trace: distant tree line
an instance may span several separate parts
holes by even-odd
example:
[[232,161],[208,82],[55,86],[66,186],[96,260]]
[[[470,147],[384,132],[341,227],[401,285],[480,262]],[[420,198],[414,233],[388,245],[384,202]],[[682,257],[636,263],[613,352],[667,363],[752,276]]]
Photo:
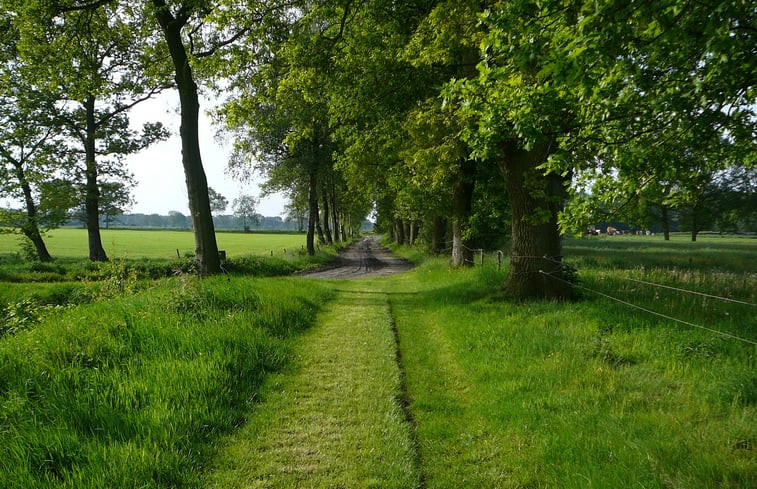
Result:
[[[192,228],[192,222],[191,218],[178,211],[171,211],[167,215],[135,213],[127,213],[108,218],[102,217],[101,226],[105,228],[160,228],[167,229],[188,230]],[[253,219],[245,218],[232,215],[217,215],[212,217],[216,229],[231,230],[280,230],[305,232],[295,220],[283,219],[278,216],[267,216],[255,215]],[[66,222],[65,226],[81,227],[86,224],[77,218]]]
[[[157,214],[127,213],[111,217],[102,216],[100,224],[102,228],[111,229],[159,229],[192,230],[192,222],[191,218],[178,211],[171,211],[166,215]],[[253,219],[232,215],[224,215],[213,216],[214,227],[218,230],[251,231],[278,231],[305,232],[302,220],[289,216],[283,218],[279,216],[269,216],[255,215]],[[63,222],[62,227],[86,227],[86,222],[79,218],[73,217]],[[373,223],[367,220],[363,220],[360,227],[360,231],[373,231]],[[0,221],[0,226],[4,225]]]

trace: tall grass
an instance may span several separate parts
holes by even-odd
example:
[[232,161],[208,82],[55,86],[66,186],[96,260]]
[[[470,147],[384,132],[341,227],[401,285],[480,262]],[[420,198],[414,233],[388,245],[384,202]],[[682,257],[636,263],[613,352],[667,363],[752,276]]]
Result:
[[243,415],[256,400],[256,392],[266,375],[281,368],[290,358],[290,337],[310,325],[318,307],[331,293],[314,282],[305,289],[285,279],[218,278],[203,280],[184,277],[163,281],[133,296],[70,307],[52,314],[34,327],[0,339],[0,479],[4,488],[196,487],[200,473],[214,452],[214,440],[243,423]]

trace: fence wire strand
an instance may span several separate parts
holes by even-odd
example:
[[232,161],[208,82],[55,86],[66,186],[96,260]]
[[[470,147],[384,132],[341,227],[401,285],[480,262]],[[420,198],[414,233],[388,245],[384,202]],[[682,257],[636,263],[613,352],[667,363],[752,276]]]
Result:
[[680,288],[632,278],[619,276],[612,278],[617,278],[643,284],[667,289],[700,296],[719,300],[729,302],[755,307],[757,307],[757,304],[755,304],[743,301],[695,291]]
[[657,312],[629,302],[589,288],[566,281],[561,278],[546,272],[539,270],[543,275],[548,276],[554,279],[565,283],[573,287],[593,293],[617,302],[636,309],[670,320],[726,337],[746,343],[757,346],[757,342],[725,332],[703,326]]

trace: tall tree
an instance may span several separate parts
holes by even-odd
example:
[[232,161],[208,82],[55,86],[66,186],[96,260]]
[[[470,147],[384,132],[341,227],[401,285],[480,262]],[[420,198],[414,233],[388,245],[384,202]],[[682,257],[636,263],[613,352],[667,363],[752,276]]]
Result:
[[199,106],[198,87],[193,67],[201,60],[206,60],[207,73],[223,76],[245,68],[228,64],[235,54],[250,48],[251,54],[258,53],[255,47],[261,27],[291,7],[287,1],[246,0],[241,2],[222,0],[210,2],[199,2],[192,0],[150,0],[147,14],[156,20],[167,46],[174,68],[174,78],[179,95],[181,110],[181,123],[182,157],[195,236],[196,255],[201,273],[206,274],[220,273],[221,269],[208,196],[207,183],[200,152],[198,128]]
[[732,146],[753,147],[756,68],[754,20],[757,14],[748,1],[735,1],[711,5],[681,1],[624,3],[612,2],[536,2],[520,0],[495,3],[482,17],[488,32],[482,46],[483,61],[474,80],[449,82],[446,92],[451,100],[461,101],[461,116],[477,119],[477,130],[466,135],[476,154],[497,159],[507,182],[513,216],[511,270],[506,287],[520,297],[566,297],[570,292],[562,277],[559,221],[567,184],[576,170],[600,165],[608,169],[648,162],[638,151],[663,141],[707,139],[725,142],[751,141]]
[[195,239],[195,252],[201,274],[219,274],[221,269],[210,204],[207,181],[200,153],[198,121],[200,108],[199,103],[198,90],[190,60],[191,46],[185,45],[184,31],[192,31],[190,21],[199,17],[199,23],[212,6],[190,1],[168,3],[163,0],[152,0],[150,4],[152,8],[151,13],[157,21],[163,34],[174,68],[174,78],[179,95],[181,124],[180,133],[182,144],[182,161],[185,174],[190,211],[192,219]]
[[226,210],[228,206],[228,199],[224,196],[218,192],[213,189],[212,187],[208,187],[208,194],[210,202],[211,212],[220,213]]
[[17,46],[20,35],[15,17],[0,6],[0,81],[0,194],[20,200],[25,210],[18,212],[7,211],[4,221],[15,225],[33,244],[39,261],[48,261],[52,259],[41,234],[44,228],[54,227],[62,223],[68,209],[75,204],[70,201],[70,195],[57,194],[60,199],[54,198],[53,191],[59,188],[72,189],[59,179],[64,162],[68,161],[66,155],[61,152],[60,124],[56,119],[56,97],[38,88],[28,81],[29,68],[18,55]]
[[129,129],[128,110],[161,90],[148,83],[151,58],[140,51],[142,30],[137,18],[129,15],[115,2],[98,2],[87,7],[30,3],[19,3],[17,10],[22,36],[21,53],[35,69],[35,82],[58,95],[57,112],[67,134],[73,142],[71,151],[83,157],[73,173],[82,181],[90,259],[97,261],[108,260],[100,236],[100,178],[108,178],[112,181],[127,181],[129,175],[123,168],[122,158],[168,136],[159,124],[145,124],[141,134]]

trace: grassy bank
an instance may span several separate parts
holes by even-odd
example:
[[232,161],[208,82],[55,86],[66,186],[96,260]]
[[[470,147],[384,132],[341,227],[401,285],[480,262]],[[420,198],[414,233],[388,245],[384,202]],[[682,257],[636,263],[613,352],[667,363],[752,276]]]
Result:
[[[587,487],[715,487],[748,488],[757,486],[757,374],[754,345],[654,316],[587,291],[594,290],[752,341],[757,341],[757,317],[754,306],[724,302],[624,280],[634,278],[757,303],[755,267],[744,270],[744,263],[754,263],[754,243],[740,255],[711,243],[715,250],[694,257],[712,256],[706,266],[684,269],[691,248],[664,248],[667,264],[672,257],[678,265],[662,269],[659,250],[638,248],[635,242],[610,241],[612,252],[587,251],[581,268],[583,300],[562,305],[548,302],[522,303],[503,299],[499,291],[505,272],[492,267],[450,272],[444,259],[428,261],[415,272],[376,284],[389,292],[399,332],[411,409],[415,419],[423,470],[428,488]],[[622,259],[626,265],[610,270],[604,265]]]
[[291,338],[311,323],[319,306],[331,292],[315,283],[306,288],[293,286],[288,279],[215,278],[201,281],[185,277],[160,282],[135,295],[70,307],[45,314],[39,323],[0,338],[0,471],[4,488],[192,487],[198,485],[199,475],[213,454],[215,441],[241,424],[267,374],[278,370],[290,360]]

